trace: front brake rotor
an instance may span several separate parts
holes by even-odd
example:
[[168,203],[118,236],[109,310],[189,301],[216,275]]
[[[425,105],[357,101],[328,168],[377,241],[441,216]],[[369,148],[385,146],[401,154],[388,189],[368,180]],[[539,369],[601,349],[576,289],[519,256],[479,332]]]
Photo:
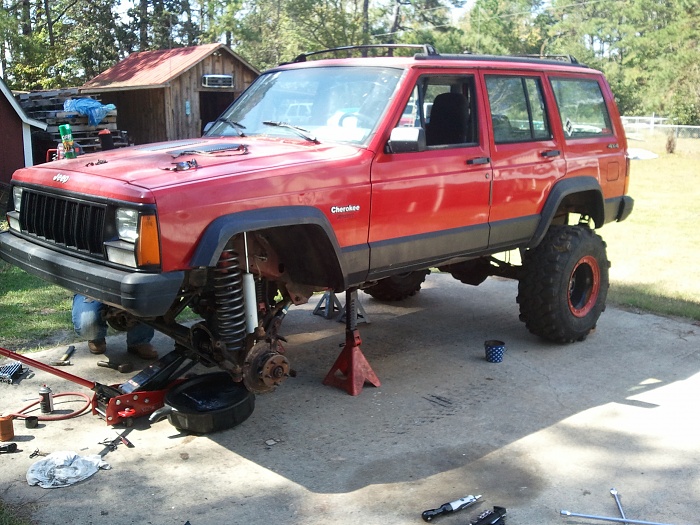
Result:
[[248,353],[243,364],[243,382],[247,389],[256,394],[269,392],[273,390],[287,378],[290,374],[290,364],[286,357],[281,354],[282,348],[280,343],[277,339],[272,342],[262,340],[255,345]]

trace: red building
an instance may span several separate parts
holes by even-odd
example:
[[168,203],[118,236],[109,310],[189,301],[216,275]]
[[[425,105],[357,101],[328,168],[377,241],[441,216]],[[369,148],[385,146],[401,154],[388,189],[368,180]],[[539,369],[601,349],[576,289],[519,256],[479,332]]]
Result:
[[32,128],[46,130],[47,125],[42,122],[29,118],[22,109],[5,83],[0,78],[0,144],[2,144],[2,152],[0,156],[0,210],[4,210],[5,199],[10,180],[14,171],[20,168],[33,165],[32,144]]

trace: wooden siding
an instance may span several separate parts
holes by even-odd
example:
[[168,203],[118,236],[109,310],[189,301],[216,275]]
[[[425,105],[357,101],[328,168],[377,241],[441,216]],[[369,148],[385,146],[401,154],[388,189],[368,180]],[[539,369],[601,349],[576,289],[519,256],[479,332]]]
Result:
[[[168,136],[169,140],[200,137],[205,123],[201,117],[200,97],[206,97],[208,92],[219,96],[223,93],[230,93],[229,103],[241,94],[243,90],[249,86],[256,77],[252,71],[236,60],[230,54],[223,52],[218,52],[207,57],[171,82],[171,87],[165,90],[168,103],[166,107]],[[207,74],[226,75],[233,75],[234,81],[234,89],[224,88],[207,88],[202,86],[202,77]],[[189,114],[186,112],[189,105]]]
[[129,140],[135,144],[142,144],[163,141],[168,139],[166,126],[165,111],[164,89],[142,89],[142,90],[107,92],[101,95],[103,104],[114,104],[118,110],[117,123],[118,129],[126,131],[129,136]]

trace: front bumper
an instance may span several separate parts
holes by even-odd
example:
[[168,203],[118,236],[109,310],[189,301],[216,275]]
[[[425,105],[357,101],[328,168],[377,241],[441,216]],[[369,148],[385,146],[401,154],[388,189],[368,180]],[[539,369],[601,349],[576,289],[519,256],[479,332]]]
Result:
[[177,297],[185,276],[183,271],[154,274],[123,271],[72,257],[35,244],[8,232],[0,233],[0,258],[44,280],[129,312],[138,317],[154,317],[164,315]]

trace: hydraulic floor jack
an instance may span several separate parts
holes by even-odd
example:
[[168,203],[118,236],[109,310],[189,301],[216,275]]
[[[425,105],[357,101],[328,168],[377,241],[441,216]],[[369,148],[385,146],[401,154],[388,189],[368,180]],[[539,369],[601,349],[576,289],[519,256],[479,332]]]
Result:
[[63,370],[0,347],[0,354],[35,368],[57,376],[87,388],[94,392],[91,405],[93,414],[100,415],[109,426],[122,423],[127,427],[132,427],[134,418],[149,415],[164,405],[164,398],[168,391],[182,381],[179,377],[197,363],[187,355],[185,348],[179,347],[162,357],[122,384],[114,385],[105,385],[76,376]]

